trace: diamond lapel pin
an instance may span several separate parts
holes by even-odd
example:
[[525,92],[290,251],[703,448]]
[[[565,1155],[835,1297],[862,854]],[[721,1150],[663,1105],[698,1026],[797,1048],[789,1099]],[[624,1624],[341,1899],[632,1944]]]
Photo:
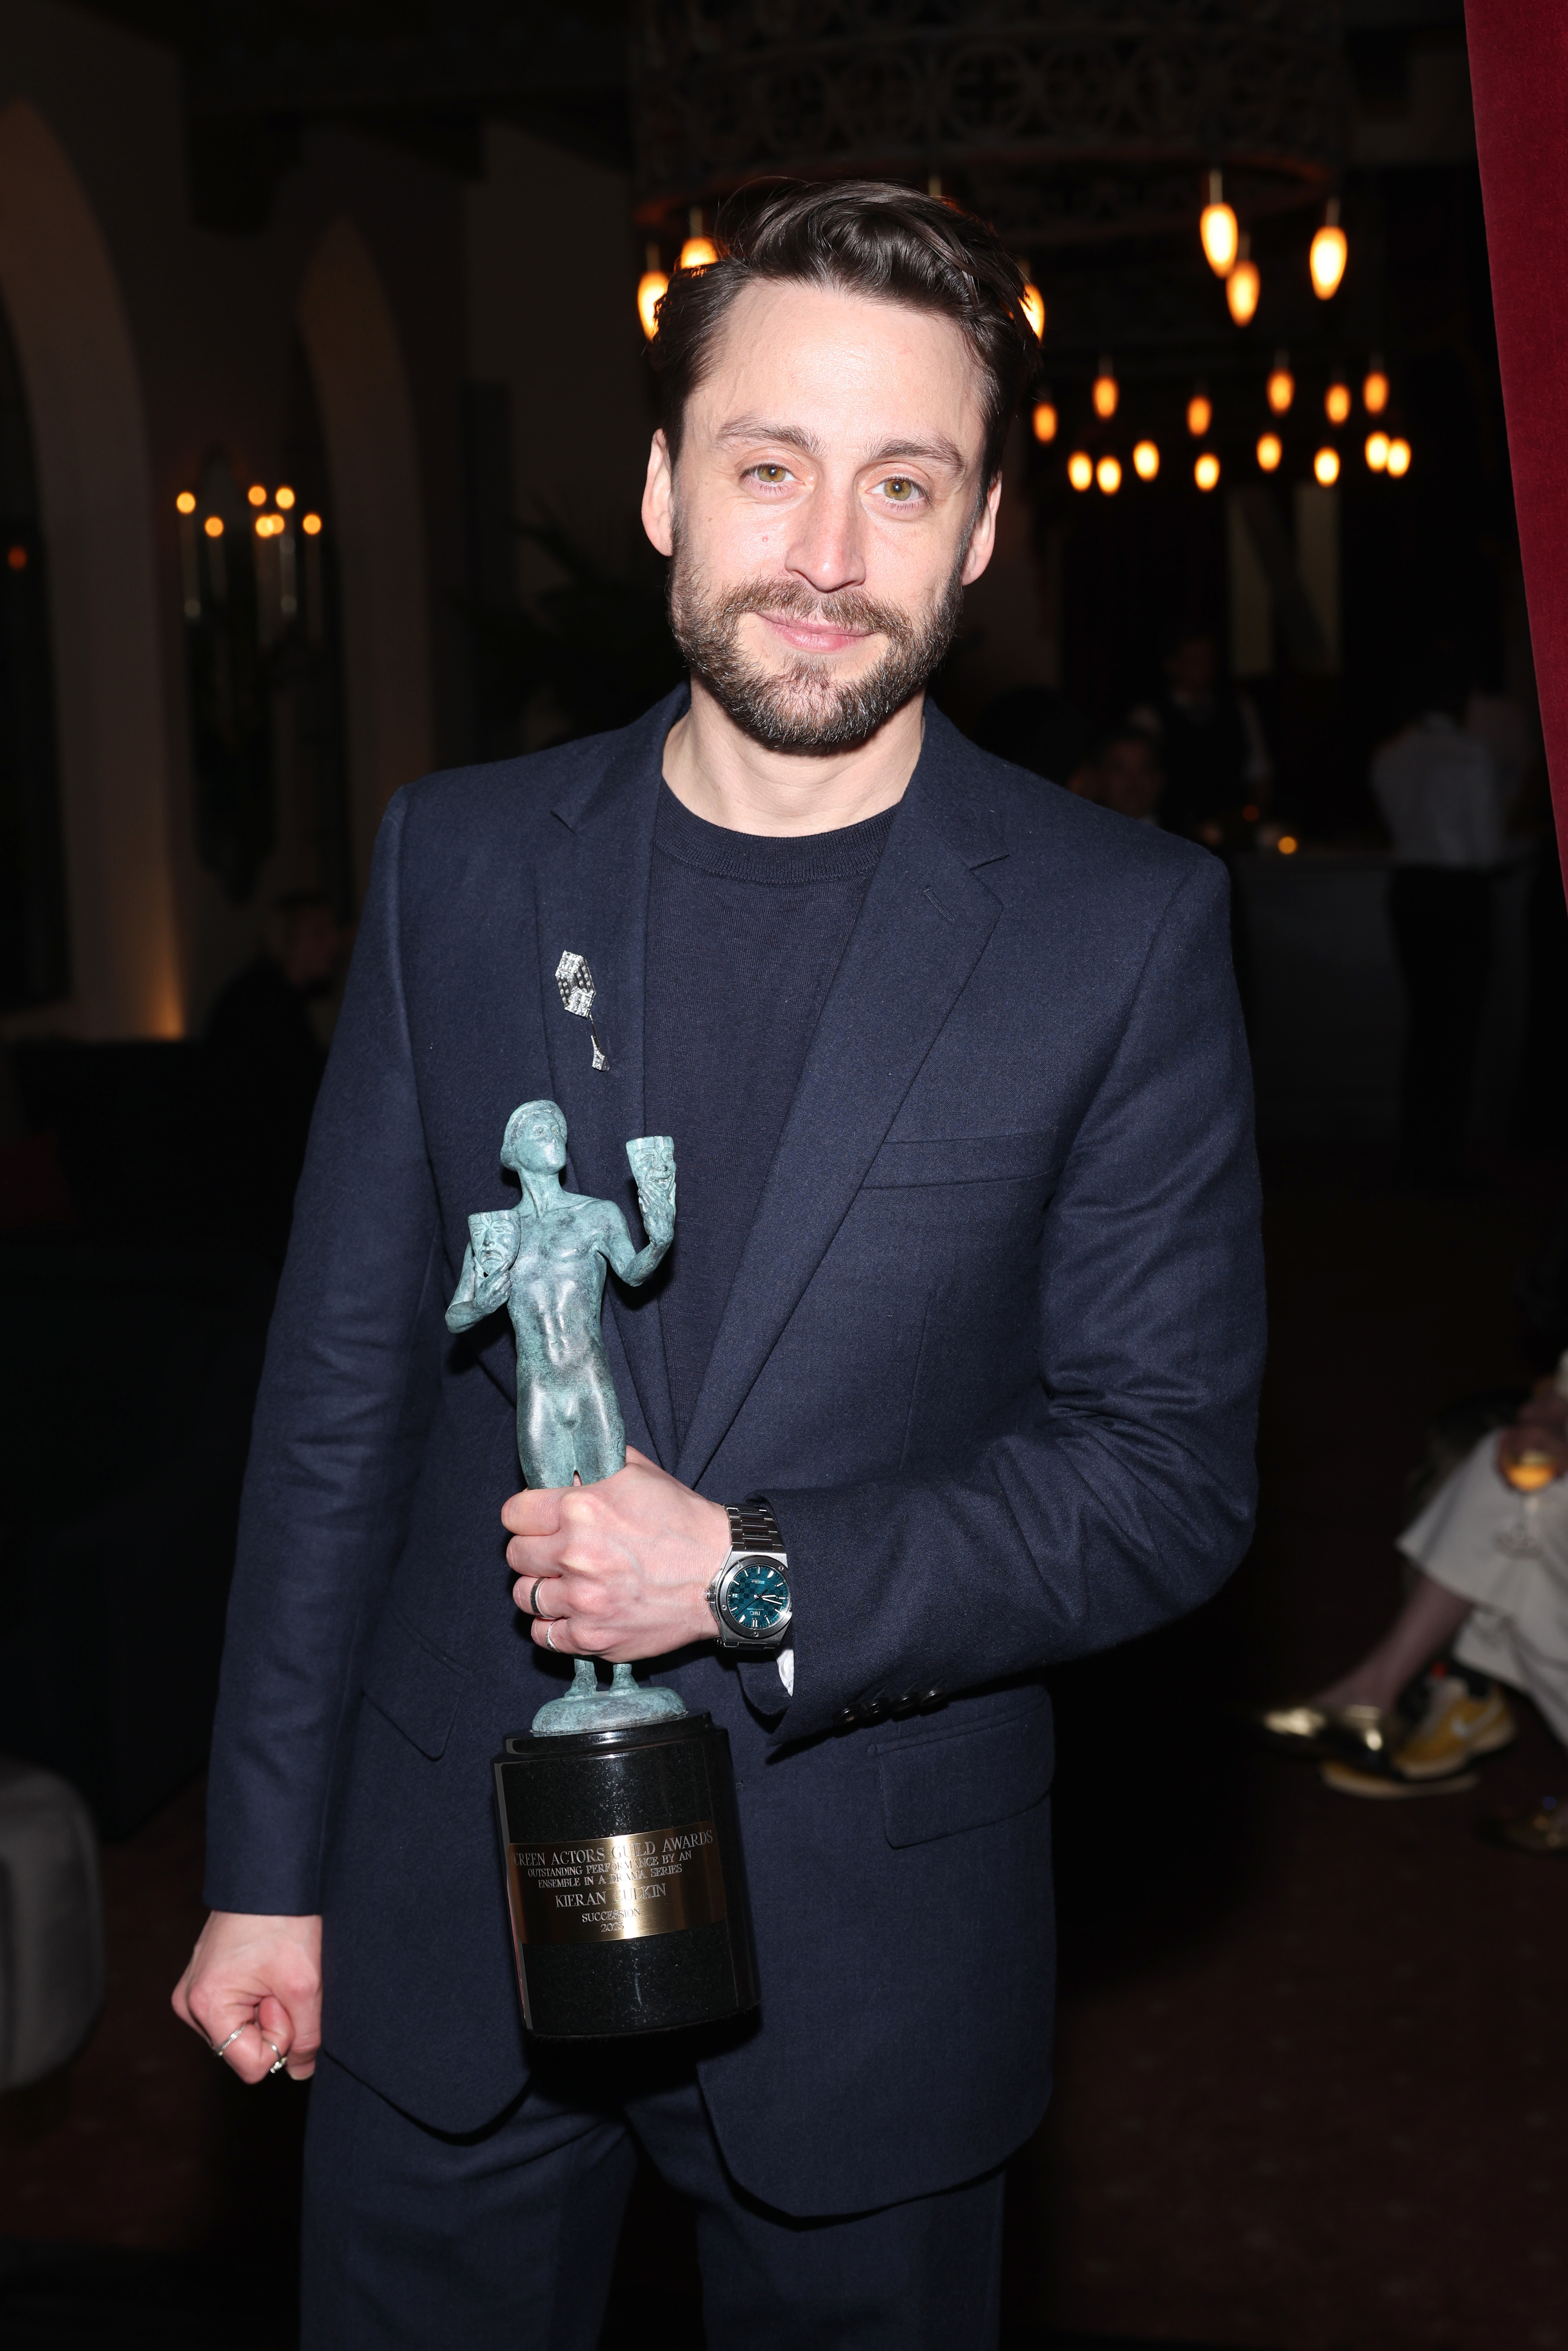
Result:
[[595,1071],[606,1069],[607,1060],[591,1015],[596,991],[590,967],[583,956],[570,951],[562,953],[555,974],[563,1006],[567,1013],[588,1019],[592,1048],[592,1066]]

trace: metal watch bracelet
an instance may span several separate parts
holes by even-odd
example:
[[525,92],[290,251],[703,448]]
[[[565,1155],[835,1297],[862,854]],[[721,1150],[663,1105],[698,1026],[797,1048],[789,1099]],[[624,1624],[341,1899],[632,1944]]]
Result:
[[747,1557],[768,1557],[787,1571],[788,1560],[781,1534],[769,1505],[764,1497],[753,1495],[738,1505],[725,1504],[731,1532],[730,1549],[708,1587],[707,1599],[715,1621],[721,1647],[764,1656],[775,1655],[789,1638],[789,1614],[777,1633],[762,1639],[748,1639],[736,1630],[721,1610],[718,1594],[732,1566]]

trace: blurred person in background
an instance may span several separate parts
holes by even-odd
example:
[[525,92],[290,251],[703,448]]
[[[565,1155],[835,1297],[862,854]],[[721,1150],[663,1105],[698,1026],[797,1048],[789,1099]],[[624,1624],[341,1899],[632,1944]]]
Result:
[[230,1205],[242,1239],[260,1256],[279,1266],[285,1252],[315,1101],[326,1063],[326,1046],[310,1009],[333,995],[348,941],[333,908],[322,894],[298,891],[276,902],[273,942],[225,986],[214,1003],[205,1032]]
[[[1512,1743],[1518,1729],[1502,1686],[1526,1693],[1560,1741],[1568,1743],[1568,1361],[1567,1353],[1499,1435],[1494,1425],[1465,1451],[1396,1541],[1413,1572],[1404,1604],[1378,1642],[1343,1675],[1305,1701],[1264,1709],[1254,1719],[1271,1744],[1325,1760],[1324,1781],[1342,1793],[1375,1798],[1460,1792],[1475,1785],[1473,1765]],[[1533,1827],[1524,1823],[1506,1840],[1529,1852],[1568,1851],[1568,1820],[1549,1799]]]
[[1166,782],[1159,818],[1163,825],[1217,850],[1238,843],[1266,808],[1272,782],[1271,760],[1255,705],[1223,677],[1218,639],[1205,628],[1183,628],[1169,639],[1159,690],[1128,713],[1128,723],[1156,743]]
[[1388,914],[1407,1002],[1400,1103],[1400,1167],[1406,1180],[1425,1190],[1453,1190],[1464,1184],[1463,1150],[1483,1008],[1492,967],[1494,879],[1508,850],[1506,789],[1496,755],[1487,743],[1459,728],[1469,686],[1463,658],[1453,644],[1435,644],[1417,682],[1415,718],[1375,756],[1370,775],[1373,793],[1393,841],[1395,867],[1388,892]]
[[1139,821],[1157,823],[1166,780],[1158,742],[1145,729],[1129,722],[1109,730],[1100,738],[1092,763],[1083,768],[1070,787],[1079,795]]

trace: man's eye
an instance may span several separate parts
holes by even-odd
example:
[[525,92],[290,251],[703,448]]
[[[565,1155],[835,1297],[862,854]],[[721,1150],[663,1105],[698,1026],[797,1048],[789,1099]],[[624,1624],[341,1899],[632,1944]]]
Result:
[[781,465],[764,462],[752,469],[756,478],[768,486],[779,486],[789,481],[790,477],[789,470]]
[[883,492],[892,503],[912,504],[917,501],[921,494],[919,486],[906,477],[894,476],[888,479],[881,485]]

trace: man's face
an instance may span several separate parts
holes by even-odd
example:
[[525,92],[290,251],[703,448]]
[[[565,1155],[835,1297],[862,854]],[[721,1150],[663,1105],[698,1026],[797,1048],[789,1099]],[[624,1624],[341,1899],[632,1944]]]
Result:
[[1181,643],[1166,661],[1166,669],[1172,686],[1176,693],[1197,698],[1205,697],[1212,692],[1217,674],[1217,651],[1212,640],[1204,635],[1196,635]]
[[1099,764],[1096,797],[1102,804],[1139,820],[1153,811],[1163,787],[1164,776],[1149,742],[1125,737],[1109,743]]
[[678,469],[673,475],[663,434],[655,435],[643,513],[651,539],[673,559],[669,588],[671,625],[693,671],[735,723],[757,741],[783,751],[824,752],[857,747],[922,687],[949,645],[966,586],[989,560],[998,482],[982,497],[983,413],[977,374],[959,329],[945,319],[894,304],[792,284],[749,287],[727,313],[711,371],[688,402]]

